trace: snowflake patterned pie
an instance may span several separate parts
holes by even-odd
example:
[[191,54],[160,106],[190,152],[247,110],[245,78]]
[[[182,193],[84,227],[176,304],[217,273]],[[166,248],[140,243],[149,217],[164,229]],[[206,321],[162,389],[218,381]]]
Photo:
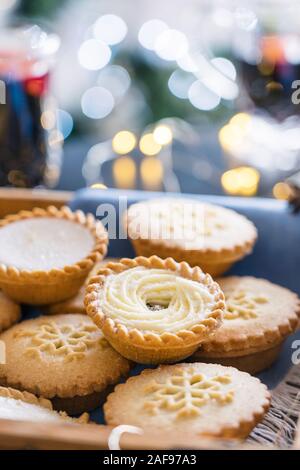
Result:
[[130,206],[125,216],[124,221],[127,231],[137,255],[150,256],[154,254],[163,258],[170,256],[177,261],[186,261],[192,266],[200,266],[203,271],[209,273],[213,276],[220,275],[230,268],[232,264],[251,252],[257,236],[256,228],[248,219],[234,211],[223,207],[200,202],[195,199],[173,198],[161,198],[140,202]]
[[98,271],[98,275],[91,279],[87,289],[85,301],[87,313],[102,330],[105,337],[116,350],[125,357],[139,363],[151,363],[174,362],[189,356],[198,348],[199,344],[221,324],[224,307],[224,296],[218,285],[212,279],[209,275],[203,273],[199,267],[191,268],[186,262],[178,263],[171,258],[163,260],[155,256],[149,258],[139,257],[132,259],[122,259],[117,263],[109,263]]
[[85,215],[80,211],[72,212],[67,206],[60,209],[51,206],[46,209],[35,208],[31,211],[22,211],[17,214],[7,216],[0,221],[0,287],[9,297],[18,302],[39,305],[43,305],[64,300],[73,296],[77,293],[91,269],[97,261],[101,260],[106,253],[108,240],[106,231],[100,222],[96,222],[92,215]]
[[183,363],[170,366],[162,366],[154,370],[147,369],[137,376],[129,378],[125,384],[121,384],[116,387],[113,393],[109,395],[104,407],[105,417],[107,424],[114,426],[125,424],[145,428],[150,432],[163,431],[197,435],[213,436],[225,438],[245,438],[269,409],[270,395],[266,387],[258,379],[251,376],[234,368],[213,364],[194,363],[188,364]]
[[79,419],[71,418],[64,412],[58,412],[54,410],[50,401],[43,398],[39,398],[32,394],[27,392],[22,392],[13,388],[0,387],[0,419],[11,420],[48,423],[79,423],[83,424],[87,423],[89,419],[89,415],[85,412]]
[[208,362],[213,362],[233,366],[251,373],[256,373],[268,367],[274,362],[278,355],[285,338],[297,328],[300,305],[299,300],[296,294],[283,287],[273,284],[266,280],[252,277],[233,277],[219,279],[218,282],[225,295],[226,307],[223,324],[214,335],[201,344],[201,348],[194,354],[193,359]]
[[111,386],[129,372],[129,362],[118,354],[107,342],[100,331],[88,316],[79,314],[68,314],[46,317],[41,317],[21,322],[0,335],[0,341],[4,341],[6,348],[6,364],[0,364],[0,385],[9,386],[33,393],[37,396],[50,399],[56,409],[65,411],[71,414],[77,414],[94,408],[99,405],[109,391]]

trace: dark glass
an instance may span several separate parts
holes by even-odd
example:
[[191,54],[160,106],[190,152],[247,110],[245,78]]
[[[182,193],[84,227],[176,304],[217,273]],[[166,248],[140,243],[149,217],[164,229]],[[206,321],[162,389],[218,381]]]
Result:
[[49,84],[49,63],[46,51],[47,34],[36,26],[23,28],[9,29],[0,35],[0,70],[1,90],[5,89],[5,103],[0,104],[0,186],[33,187],[43,184],[48,156],[48,135],[42,124],[42,115]]

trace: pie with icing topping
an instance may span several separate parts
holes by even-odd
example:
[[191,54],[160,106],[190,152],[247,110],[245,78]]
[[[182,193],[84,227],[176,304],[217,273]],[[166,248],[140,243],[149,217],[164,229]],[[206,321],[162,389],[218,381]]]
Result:
[[160,198],[141,202],[131,205],[125,215],[124,220],[128,235],[133,245],[137,255],[150,256],[154,254],[163,258],[170,256],[177,261],[186,261],[192,266],[200,266],[203,271],[215,276],[221,274],[230,268],[232,264],[251,252],[257,237],[256,227],[245,217],[232,210],[215,205],[200,202],[196,199],[174,198]]
[[241,277],[233,276],[217,280],[225,296],[226,308],[222,326],[213,336],[204,341],[198,351],[194,354],[193,359],[208,362],[215,362],[225,365],[231,365],[251,373],[256,373],[270,366],[278,356],[284,340],[289,335],[297,328],[300,309],[300,302],[298,296],[289,290],[266,280],[247,276]]
[[46,209],[35,208],[31,211],[22,211],[17,214],[7,216],[0,221],[0,288],[10,297],[18,302],[39,305],[57,302],[75,296],[94,264],[105,256],[107,250],[108,236],[101,222],[96,222],[91,214],[85,215],[80,211],[72,212],[67,206],[60,209],[51,206]]
[[149,258],[139,257],[132,259],[122,259],[117,263],[109,263],[98,271],[98,275],[90,279],[85,300],[86,309],[87,313],[102,330],[105,337],[116,350],[125,357],[140,363],[174,362],[190,355],[198,348],[199,344],[221,324],[224,307],[224,299],[222,291],[209,275],[203,273],[199,267],[192,268],[185,262],[177,263],[171,258],[163,260],[155,255]]
[[83,424],[87,423],[89,419],[89,415],[85,413],[80,417],[76,419],[75,418],[71,418],[64,412],[58,412],[54,410],[50,401],[43,398],[39,398],[32,394],[27,392],[22,392],[13,388],[0,387],[0,419],[23,421],[49,423],[79,423]]
[[129,371],[129,362],[118,354],[108,343],[101,332],[87,315],[73,314],[47,316],[23,321],[0,335],[0,341],[4,341],[6,348],[6,364],[0,364],[0,385],[8,386],[27,391],[51,400],[56,409],[64,410],[71,414],[77,414],[94,408],[100,405],[113,384],[119,381],[122,376],[126,376]]
[[113,393],[109,395],[104,407],[105,417],[107,424],[114,426],[125,424],[144,428],[150,432],[160,431],[173,432],[195,435],[215,436],[225,438],[245,438],[255,426],[263,417],[270,405],[270,395],[266,387],[258,379],[236,369],[215,364],[191,363],[183,363],[170,366],[162,366],[156,369],[146,369],[139,375],[128,379],[126,383],[117,385]]

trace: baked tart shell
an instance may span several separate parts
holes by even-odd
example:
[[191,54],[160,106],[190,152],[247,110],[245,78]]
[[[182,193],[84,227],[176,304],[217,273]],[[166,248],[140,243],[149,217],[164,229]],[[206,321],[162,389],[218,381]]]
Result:
[[[103,268],[99,270],[97,276],[91,278],[86,290],[85,303],[87,313],[101,330],[108,341],[119,353],[128,359],[140,363],[147,364],[170,363],[178,361],[187,357],[197,350],[202,341],[208,337],[221,324],[223,312],[225,308],[223,292],[208,274],[204,274],[199,267],[192,268],[185,262],[177,263],[172,258],[162,259],[156,256],[149,257],[151,258],[139,257],[132,259],[123,258],[117,263],[109,263]],[[181,330],[175,332],[167,332],[157,333],[153,331],[145,331],[135,328],[129,328],[124,324],[105,315],[101,309],[99,295],[105,283],[106,277],[139,266],[147,268],[162,269],[174,272],[184,278],[198,282],[207,287],[214,299],[214,306],[205,319],[201,320],[189,329]]]
[[67,207],[63,207],[58,209],[52,205],[45,209],[40,208],[36,208],[31,211],[22,211],[16,214],[9,215],[0,221],[0,229],[8,224],[27,219],[48,217],[53,218],[64,219],[79,224],[88,229],[95,239],[95,243],[93,248],[89,255],[74,264],[60,268],[54,268],[47,271],[31,271],[19,269],[13,266],[8,266],[0,263],[0,288],[11,298],[17,302],[34,305],[44,305],[62,301],[76,295],[93,266],[104,257],[107,251],[108,237],[106,232],[101,222],[97,222],[91,213],[86,215],[80,211],[73,212]]

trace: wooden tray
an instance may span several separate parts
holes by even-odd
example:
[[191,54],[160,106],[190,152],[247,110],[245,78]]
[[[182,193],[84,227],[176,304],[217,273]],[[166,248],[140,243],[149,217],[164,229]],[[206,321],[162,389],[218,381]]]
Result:
[[[112,428],[108,426],[93,424],[88,425],[50,424],[32,423],[0,419],[0,449],[76,449],[85,450],[108,449],[108,441]],[[171,433],[150,433],[146,431],[141,435],[125,433],[121,439],[121,448],[125,450],[137,450],[141,449],[154,450],[191,449],[195,450],[212,449],[266,449],[262,446],[252,446],[247,444],[235,443],[216,439],[192,438],[186,439],[184,435]],[[43,207],[50,205],[61,206],[69,203],[72,197],[72,193],[60,191],[13,189],[0,189],[0,217],[24,209],[29,210],[36,206]],[[300,449],[300,427],[295,441],[294,449]],[[273,448],[268,445],[268,449]]]

